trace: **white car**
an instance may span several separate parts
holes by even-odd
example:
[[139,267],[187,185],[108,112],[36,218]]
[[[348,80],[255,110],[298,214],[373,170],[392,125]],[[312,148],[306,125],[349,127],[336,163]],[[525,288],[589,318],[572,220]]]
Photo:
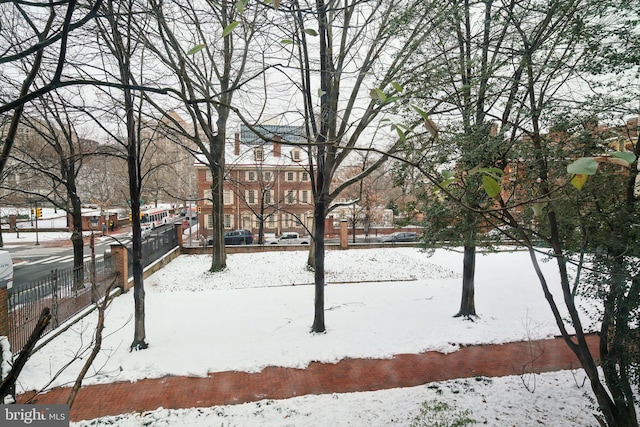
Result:
[[[152,230],[152,229],[150,225],[146,224],[141,224],[141,238],[144,239],[149,238]],[[129,231],[128,237],[130,237],[130,239],[133,235],[132,230],[130,233]]]
[[310,238],[307,236],[301,236],[296,232],[285,232],[278,238],[271,238],[265,239],[265,244],[278,245],[310,245]]

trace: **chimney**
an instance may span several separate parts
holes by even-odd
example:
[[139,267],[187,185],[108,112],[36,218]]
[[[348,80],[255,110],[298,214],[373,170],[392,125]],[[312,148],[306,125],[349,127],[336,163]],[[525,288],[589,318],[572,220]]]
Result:
[[240,134],[236,132],[235,135],[234,150],[234,154],[235,156],[239,156],[240,154]]
[[279,136],[275,136],[274,138],[273,147],[273,156],[276,157],[280,157],[281,155],[281,145],[279,141],[281,141],[281,139]]

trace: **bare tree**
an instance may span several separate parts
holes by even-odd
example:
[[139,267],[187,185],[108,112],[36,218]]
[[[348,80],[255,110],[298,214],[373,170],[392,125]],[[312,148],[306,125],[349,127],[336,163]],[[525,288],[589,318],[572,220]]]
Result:
[[[314,319],[311,331],[317,333],[325,332],[324,313],[324,250],[325,218],[334,200],[343,189],[372,173],[387,157],[383,154],[373,161],[359,174],[336,186],[332,186],[334,175],[342,163],[356,150],[366,150],[374,144],[381,145],[386,141],[388,151],[393,152],[407,139],[406,128],[395,126],[396,134],[373,139],[371,131],[389,111],[390,107],[402,96],[404,79],[408,77],[408,60],[431,30],[435,18],[429,2],[418,1],[402,2],[383,0],[339,4],[319,0],[314,2],[293,2],[287,13],[291,18],[292,53],[297,57],[300,75],[299,84],[304,107],[304,121],[307,132],[309,157],[313,159],[311,165],[312,186],[314,199],[314,243],[311,248],[309,262],[315,272],[315,300]],[[319,103],[319,111],[315,112],[317,99]]]
[[[108,0],[101,10],[101,17],[97,22],[97,29],[104,47],[106,58],[112,58],[114,62],[113,78],[120,84],[122,101],[118,105],[125,116],[119,118],[125,127],[125,136],[112,132],[112,137],[120,144],[126,153],[129,184],[129,193],[132,218],[132,265],[134,301],[134,337],[130,347],[133,351],[149,347],[146,341],[145,308],[145,295],[143,279],[142,248],[140,217],[140,206],[144,175],[142,171],[142,162],[144,151],[148,146],[143,145],[142,131],[143,127],[142,110],[143,97],[134,91],[134,87],[139,87],[133,69],[142,56],[142,45],[138,44],[133,33],[134,25],[144,26],[143,15],[135,14],[134,1],[118,2]],[[105,70],[110,78],[111,70]],[[112,95],[114,100],[118,95]]]
[[[18,70],[17,76],[24,77],[21,82],[14,85],[21,88],[18,93],[3,94],[0,103],[0,114],[13,111],[8,131],[3,138],[0,156],[0,173],[4,170],[12,148],[25,104],[59,87],[77,83],[63,81],[62,77],[66,61],[67,48],[72,31],[80,28],[96,16],[102,0],[98,0],[84,4],[76,0],[41,3],[29,3],[11,2],[2,12],[6,22],[12,22],[16,24],[3,26],[0,35],[4,48],[0,55],[1,74],[5,76],[14,76]],[[53,58],[52,72],[47,75],[47,81],[35,90],[32,85],[48,57]],[[80,19],[74,19],[80,12]]]
[[[71,239],[74,251],[74,266],[77,278],[83,277],[82,268],[84,264],[82,218],[79,175],[85,159],[89,154],[77,129],[78,113],[65,99],[71,98],[68,93],[61,94],[56,91],[51,91],[34,101],[23,115],[22,128],[26,132],[22,132],[14,147],[12,160],[22,171],[28,173],[30,183],[41,183],[31,187],[30,198],[36,196],[71,215],[72,229]],[[25,182],[16,182],[15,192],[28,192],[29,188],[24,186]]]
[[150,5],[155,16],[155,29],[139,36],[144,36],[148,47],[164,65],[179,88],[178,108],[186,112],[193,125],[193,129],[188,129],[171,114],[165,103],[151,101],[163,115],[169,127],[196,145],[197,151],[189,146],[185,147],[195,156],[200,155],[211,171],[212,179],[211,187],[213,242],[211,271],[220,271],[226,267],[226,255],[224,247],[223,191],[227,127],[234,95],[247,79],[245,75],[258,20],[261,14],[259,7],[244,7],[246,2],[218,1],[206,1],[199,4],[175,1],[163,2],[152,0]]

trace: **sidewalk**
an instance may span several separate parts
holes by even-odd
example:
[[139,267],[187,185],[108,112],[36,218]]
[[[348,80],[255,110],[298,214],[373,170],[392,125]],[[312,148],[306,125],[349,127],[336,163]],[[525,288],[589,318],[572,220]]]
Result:
[[[167,377],[141,380],[135,383],[125,382],[85,386],[79,392],[70,413],[71,421],[77,421],[132,412],[153,410],[160,407],[171,409],[237,404],[266,399],[282,399],[309,394],[321,394],[366,391],[415,386],[437,381],[477,376],[495,377],[536,372],[545,372],[579,368],[579,362],[561,338],[545,340],[512,343],[497,345],[469,346],[448,354],[436,352],[397,355],[391,359],[345,359],[334,364],[312,363],[305,369],[270,367],[258,373],[232,372],[222,372],[212,373],[203,378],[189,377]],[[70,388],[57,388],[34,399],[31,403],[52,404],[66,402]],[[587,340],[593,354],[597,354],[598,336],[592,334]],[[33,393],[16,396],[18,403],[25,403]]]

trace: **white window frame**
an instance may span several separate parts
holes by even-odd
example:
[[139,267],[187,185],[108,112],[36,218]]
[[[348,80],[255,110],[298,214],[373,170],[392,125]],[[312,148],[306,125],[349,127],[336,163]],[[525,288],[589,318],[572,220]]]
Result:
[[229,214],[224,214],[224,219],[223,217],[224,224],[224,228],[227,229],[232,229],[233,227],[233,215]]
[[261,147],[256,147],[254,150],[254,160],[260,162],[264,161],[264,147],[260,146]]
[[231,190],[223,190],[223,204],[226,205],[233,205],[234,203],[234,192]]
[[292,171],[286,171],[285,174],[285,181],[288,182],[295,182],[296,180],[296,172]]
[[306,204],[310,203],[309,190],[300,190],[299,199],[300,203],[302,203]]
[[246,171],[245,174],[245,178],[247,182],[253,182],[257,181],[257,172],[255,171]]
[[203,201],[205,205],[211,205],[213,204],[212,199],[212,191],[209,187],[209,189],[205,189],[203,192],[203,196],[204,200]]
[[245,199],[247,204],[250,205],[255,205],[257,202],[258,197],[257,196],[257,191],[253,189],[250,189],[245,191]]
[[294,190],[286,190],[285,195],[285,204],[290,205],[292,205],[296,203],[296,191]]

